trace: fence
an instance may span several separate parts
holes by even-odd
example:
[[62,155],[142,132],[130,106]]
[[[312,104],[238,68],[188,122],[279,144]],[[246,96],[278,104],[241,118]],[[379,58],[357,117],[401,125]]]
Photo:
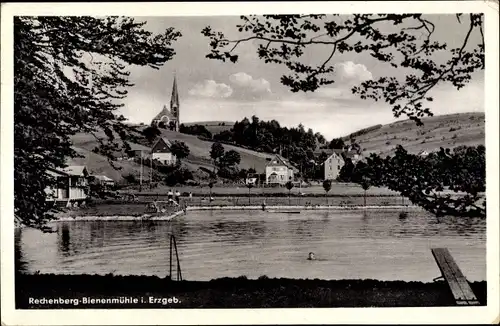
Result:
[[[209,197],[202,197],[184,198],[184,202],[189,206],[257,206],[264,204],[268,206],[343,206],[347,207],[352,206],[365,206],[365,196],[359,196],[325,197],[267,197],[251,196],[249,197],[235,196],[233,197],[214,197],[211,201]],[[403,197],[389,196],[385,197],[379,196],[366,196],[366,206],[413,206],[409,200]]]

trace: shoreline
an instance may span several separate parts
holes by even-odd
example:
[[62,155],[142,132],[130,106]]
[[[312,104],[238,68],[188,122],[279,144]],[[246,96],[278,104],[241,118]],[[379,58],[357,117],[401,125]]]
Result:
[[[67,212],[62,213],[53,221],[96,221],[100,220],[105,221],[168,221],[185,214],[190,211],[254,211],[263,210],[261,205],[238,206],[220,205],[214,205],[212,206],[189,206],[184,210],[177,211],[171,214],[161,215],[158,213],[143,213],[124,215],[117,214],[103,215],[87,214],[67,216]],[[413,206],[356,206],[352,207],[348,206],[329,206],[325,205],[311,206],[300,205],[292,206],[276,205],[274,206],[266,206],[264,212],[271,213],[286,213],[299,211],[300,214],[303,211],[352,211],[375,210],[394,210],[401,209],[422,210],[421,208]],[[73,213],[78,214],[78,211],[72,211]]]
[[[368,279],[342,279],[336,280],[269,278],[263,275],[257,279],[249,279],[245,277],[213,279],[209,281],[174,281],[166,277],[138,275],[95,275],[81,274],[77,275],[65,274],[30,274],[16,273],[15,295],[16,309],[33,309],[140,308],[286,308],[325,307],[419,307],[457,306],[446,282],[388,281]],[[70,304],[29,304],[29,298],[82,298],[86,297],[103,298],[115,298],[120,296],[135,297],[139,298],[138,303],[134,304],[107,303],[93,304],[86,304],[80,301],[78,305]],[[487,281],[469,282],[481,305],[487,305]],[[176,297],[181,301],[176,304],[149,303],[149,297],[166,298]]]

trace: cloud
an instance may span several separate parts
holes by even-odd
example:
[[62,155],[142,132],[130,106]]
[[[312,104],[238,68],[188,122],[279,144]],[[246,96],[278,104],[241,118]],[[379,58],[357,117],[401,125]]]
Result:
[[356,64],[350,60],[345,62],[335,64],[335,75],[340,83],[341,82],[350,84],[353,83],[358,83],[367,80],[373,79],[372,73],[367,69],[365,65],[361,64]]
[[189,90],[189,95],[198,97],[217,98],[225,98],[229,97],[233,93],[233,89],[229,86],[223,83],[218,83],[213,80],[206,80],[202,83],[196,84],[193,88]]
[[253,99],[270,94],[272,93],[269,81],[263,78],[255,79],[247,73],[243,72],[237,72],[239,73],[232,74],[229,79],[234,88],[238,90],[238,94],[241,97],[253,98]]
[[341,100],[345,101],[350,100],[358,100],[359,98],[355,96],[352,92],[350,87],[344,87],[323,87],[318,89],[313,93],[315,98],[329,100]]
[[356,102],[360,101],[359,97],[358,97],[352,93],[352,86],[357,85],[363,81],[372,79],[373,77],[371,72],[362,64],[356,64],[350,61],[335,64],[335,87],[330,87],[322,86],[310,94],[310,98],[329,101]]

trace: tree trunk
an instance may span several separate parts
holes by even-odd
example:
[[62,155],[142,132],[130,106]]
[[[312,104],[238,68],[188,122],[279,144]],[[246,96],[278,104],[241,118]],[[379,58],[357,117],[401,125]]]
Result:
[[291,196],[290,189],[289,192],[289,206],[291,206],[291,199],[290,194]]
[[366,190],[364,190],[364,205],[366,208]]
[[251,189],[249,187],[249,192],[248,199],[249,205],[251,205],[250,192]]

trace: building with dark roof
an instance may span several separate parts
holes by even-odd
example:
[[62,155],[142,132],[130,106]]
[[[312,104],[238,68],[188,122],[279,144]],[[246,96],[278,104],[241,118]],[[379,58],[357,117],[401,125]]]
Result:
[[161,137],[156,141],[151,150],[152,159],[157,160],[163,164],[168,165],[174,165],[178,162],[176,156],[172,153],[171,148],[172,144],[166,137]]

